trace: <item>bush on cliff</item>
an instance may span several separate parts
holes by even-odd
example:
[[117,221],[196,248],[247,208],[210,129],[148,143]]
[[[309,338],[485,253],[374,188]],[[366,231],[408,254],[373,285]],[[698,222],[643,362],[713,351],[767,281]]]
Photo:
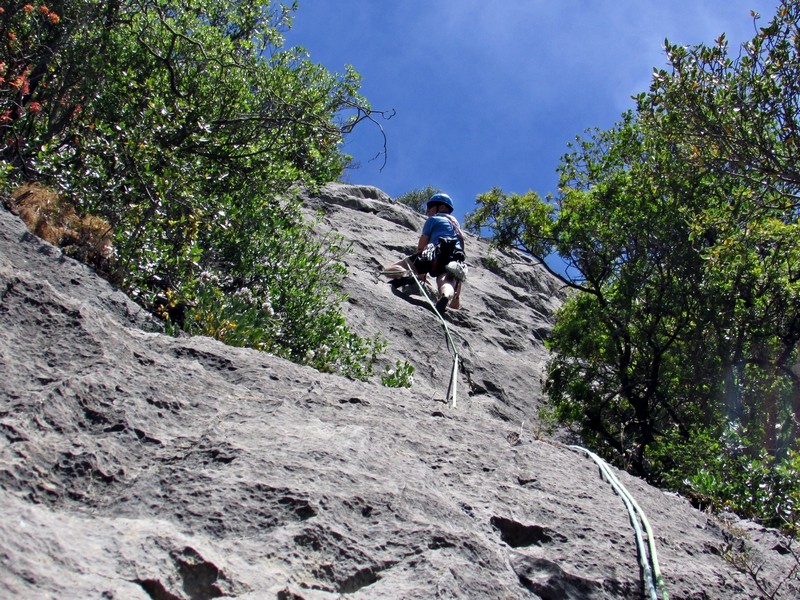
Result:
[[351,70],[335,75],[308,60],[301,49],[283,49],[282,31],[289,27],[295,6],[227,0],[198,0],[184,4],[160,0],[82,1],[36,5],[14,0],[0,7],[0,185],[6,191],[25,181],[39,181],[53,188],[81,215],[97,215],[108,223],[115,239],[106,275],[142,305],[163,315],[174,327],[273,352],[296,361],[362,378],[371,372],[371,359],[381,345],[351,333],[341,314],[340,240],[314,240],[310,225],[302,220],[291,190],[336,179],[350,159],[338,150],[342,137],[370,113],[370,106],[358,95],[359,75]]

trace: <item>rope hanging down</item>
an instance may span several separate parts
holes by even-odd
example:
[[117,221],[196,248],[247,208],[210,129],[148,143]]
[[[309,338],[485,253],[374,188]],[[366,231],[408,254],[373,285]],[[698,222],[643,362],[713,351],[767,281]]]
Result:
[[[630,520],[635,531],[638,553],[650,599],[658,600],[657,586],[661,593],[662,600],[669,600],[668,592],[660,570],[655,545],[655,540],[648,519],[639,505],[601,457],[584,448],[577,446],[568,446],[572,449],[586,453],[598,466],[604,478],[611,484],[615,491],[622,499],[626,506]],[[448,393],[448,400],[452,400],[452,406],[456,408],[456,389],[459,358],[456,347],[446,322],[406,259],[406,265],[421,293],[426,299],[443,326],[454,361]],[[645,546],[642,528],[643,526],[647,537],[647,546]]]
[[406,258],[405,263],[410,273],[417,285],[421,293],[426,299],[443,326],[449,345],[449,349],[453,357],[453,366],[448,391],[448,402],[452,401],[453,408],[456,408],[457,398],[456,389],[459,364],[459,356],[454,342],[446,322],[441,314],[440,314],[432,300],[409,263],[408,258]]
[[[625,487],[621,483],[605,461],[599,456],[584,448],[577,446],[568,446],[572,449],[586,453],[598,466],[603,476],[611,485],[626,505],[631,523],[635,529],[638,553],[650,599],[658,600],[656,585],[661,592],[662,600],[670,600],[659,566],[655,544],[655,540],[648,520],[641,508]],[[642,527],[644,527],[648,541],[648,546],[646,547],[643,540]]]

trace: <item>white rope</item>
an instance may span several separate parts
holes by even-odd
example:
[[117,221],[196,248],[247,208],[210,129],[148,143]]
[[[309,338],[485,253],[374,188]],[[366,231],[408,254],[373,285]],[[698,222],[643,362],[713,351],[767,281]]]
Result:
[[409,272],[413,278],[422,294],[427,300],[436,315],[442,324],[444,328],[450,351],[453,356],[453,365],[448,392],[448,402],[452,401],[453,408],[456,408],[457,400],[457,394],[456,390],[459,361],[459,355],[452,337],[446,322],[427,292],[426,291],[410,264],[407,257],[405,263]]
[[[605,479],[609,482],[625,504],[629,514],[629,518],[635,530],[638,552],[646,583],[651,600],[658,600],[656,585],[661,590],[662,600],[670,600],[659,566],[653,533],[648,520],[640,506],[612,471],[606,462],[596,454],[584,448],[577,446],[569,446],[570,448],[586,453],[598,466]],[[648,545],[646,548],[643,540],[642,524],[646,532],[648,540]]]

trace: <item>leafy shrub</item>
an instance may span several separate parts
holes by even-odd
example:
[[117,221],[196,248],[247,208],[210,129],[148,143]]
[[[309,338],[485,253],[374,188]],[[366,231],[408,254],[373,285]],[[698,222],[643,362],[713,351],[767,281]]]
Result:
[[96,214],[113,230],[115,259],[107,275],[137,302],[167,319],[171,328],[210,335],[231,344],[256,347],[325,370],[363,379],[371,374],[376,354],[384,348],[380,340],[361,339],[348,328],[341,313],[342,241],[332,238],[314,241],[309,224],[303,222],[291,190],[337,179],[350,159],[339,150],[344,135],[371,113],[368,103],[358,95],[359,75],[350,69],[338,76],[309,61],[302,49],[282,50],[282,31],[290,25],[293,7],[231,0],[199,0],[188,5],[162,0],[58,3],[60,13],[14,0],[0,9],[0,159],[0,183],[7,189],[18,182],[38,180],[57,190],[81,218]]
[[696,507],[712,509],[716,512],[730,511],[768,526],[780,528],[795,535],[800,534],[800,453],[790,450],[780,456],[773,456],[753,442],[739,428],[729,427],[725,432],[695,430],[687,439],[681,436],[666,436],[652,449],[651,456],[661,475],[660,484],[677,491],[690,498]]
[[394,368],[386,367],[381,377],[381,382],[385,387],[396,388],[404,387],[409,388],[413,385],[413,377],[415,370],[413,366],[406,361],[397,360]]

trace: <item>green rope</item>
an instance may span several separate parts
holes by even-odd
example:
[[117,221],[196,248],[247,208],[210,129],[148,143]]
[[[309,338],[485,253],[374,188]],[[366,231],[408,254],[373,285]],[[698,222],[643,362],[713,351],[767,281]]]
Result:
[[[568,446],[573,449],[584,452],[597,464],[606,480],[610,483],[617,493],[623,500],[629,513],[629,517],[635,531],[639,556],[651,600],[658,600],[656,585],[662,593],[662,600],[670,600],[658,562],[654,536],[648,520],[640,506],[611,470],[607,463],[599,456],[584,448],[577,446]],[[645,548],[642,531],[642,524],[646,532],[649,546]]]
[[426,299],[443,326],[449,344],[449,348],[454,360],[451,374],[450,383],[448,387],[448,400],[452,400],[452,406],[456,409],[457,397],[456,389],[459,360],[459,355],[449,329],[445,320],[428,294],[406,258],[405,263],[410,273],[417,285],[421,293]]

